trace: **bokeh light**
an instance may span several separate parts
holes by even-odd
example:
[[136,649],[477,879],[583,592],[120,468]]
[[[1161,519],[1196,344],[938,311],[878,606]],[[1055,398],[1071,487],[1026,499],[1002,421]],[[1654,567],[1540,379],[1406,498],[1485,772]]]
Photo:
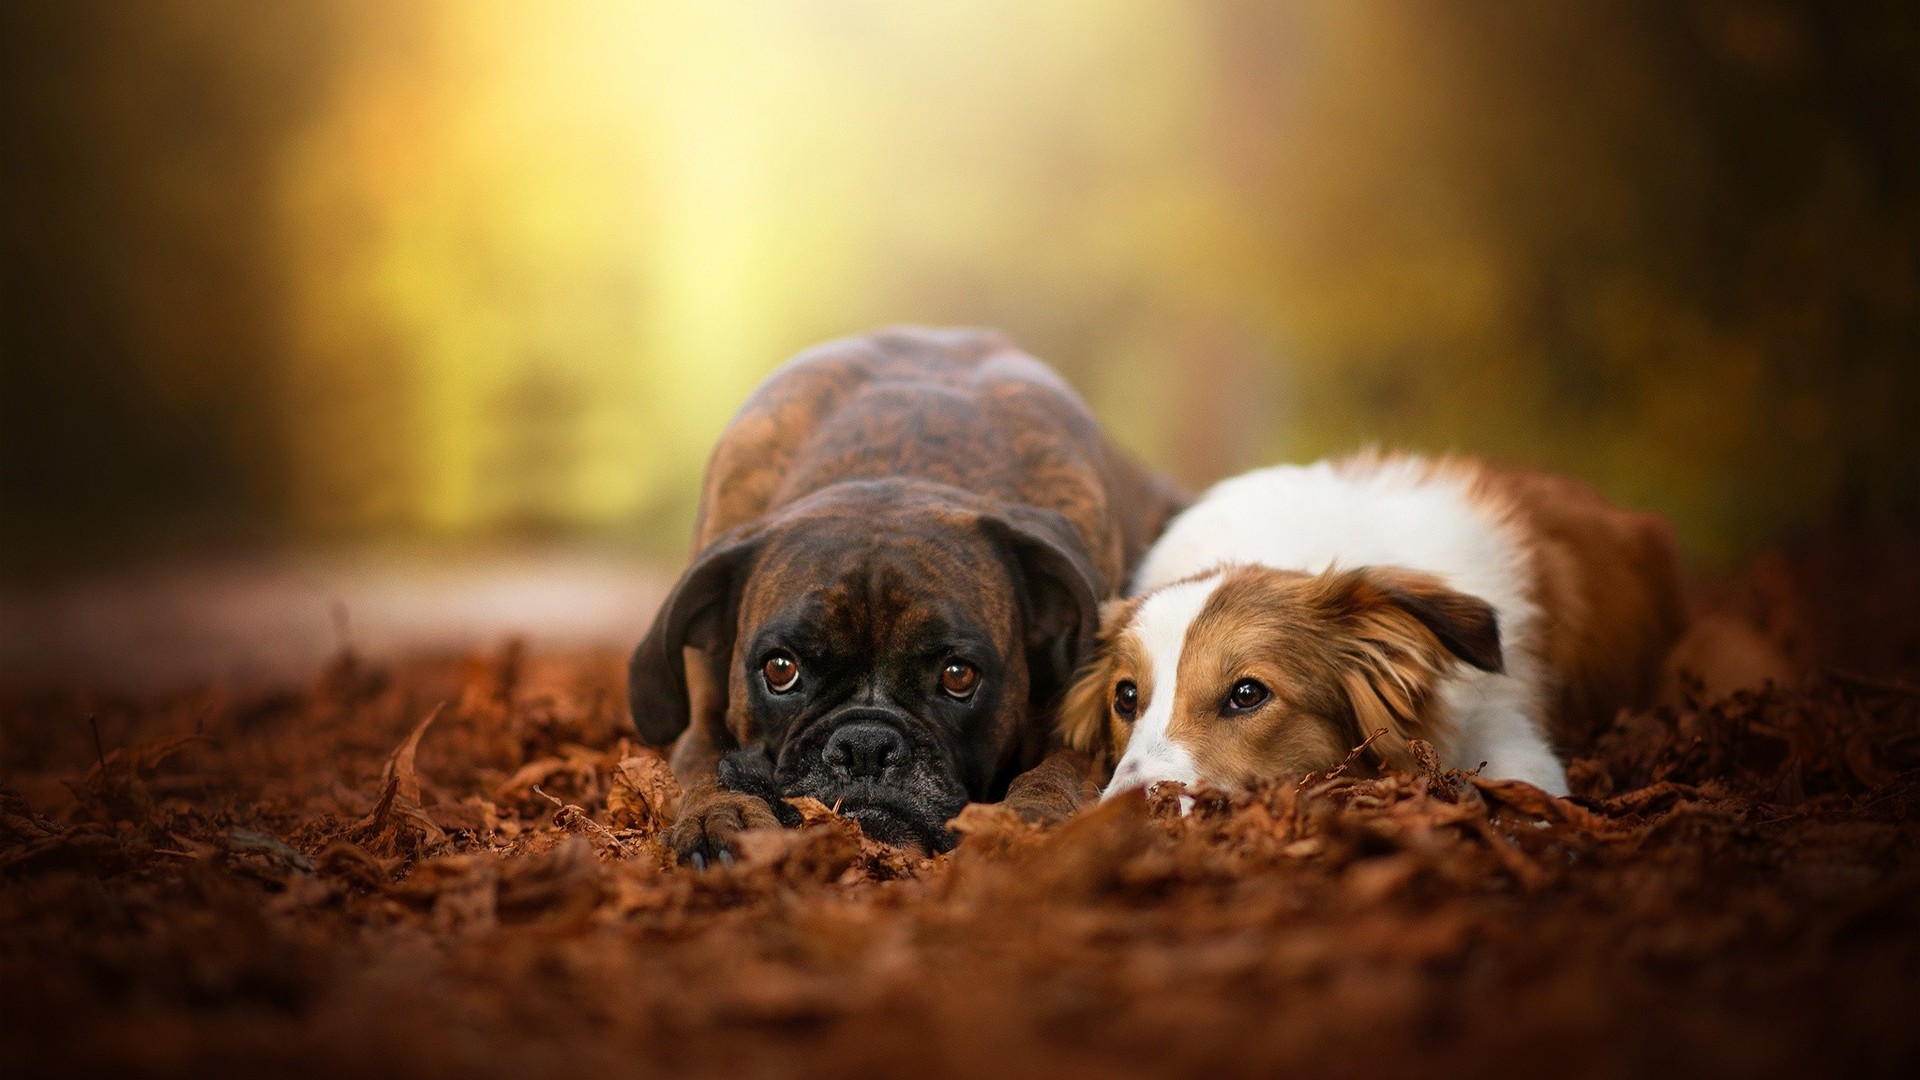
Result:
[[1587,476],[1616,498],[1672,514],[1696,560],[1717,565],[1840,516],[1914,516],[1920,486],[1914,447],[1920,80],[1908,7],[1724,0],[1528,6],[1325,0],[908,4],[847,0],[634,4],[610,0],[36,3],[0,15],[9,156],[0,173],[8,224],[0,454],[9,557],[182,543],[606,535],[666,560],[682,549],[706,449],[755,380],[812,342],[893,322],[992,324],[1062,368],[1125,444],[1195,485],[1249,466],[1374,443],[1488,453]]

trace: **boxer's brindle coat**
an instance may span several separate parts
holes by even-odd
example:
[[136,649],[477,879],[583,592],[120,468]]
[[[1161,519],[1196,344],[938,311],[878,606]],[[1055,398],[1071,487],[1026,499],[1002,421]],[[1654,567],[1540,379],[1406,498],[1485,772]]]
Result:
[[733,834],[791,815],[779,797],[811,795],[857,821],[875,838],[940,850],[952,842],[945,824],[967,801],[1003,798],[1029,818],[1057,817],[1090,793],[1086,762],[1056,749],[1048,713],[1093,643],[1099,603],[1116,592],[1183,498],[1108,442],[1084,405],[1058,375],[998,335],[979,331],[898,329],[832,343],[800,355],[763,382],[724,434],[708,464],[695,536],[696,556],[631,658],[629,694],[636,729],[657,746],[678,739],[670,760],[686,795],[669,839],[680,856],[698,863],[729,853]]

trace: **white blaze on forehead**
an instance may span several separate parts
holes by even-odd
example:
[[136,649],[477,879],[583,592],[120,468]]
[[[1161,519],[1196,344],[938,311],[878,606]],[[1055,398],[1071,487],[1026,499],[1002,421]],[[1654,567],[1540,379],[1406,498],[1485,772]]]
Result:
[[1198,580],[1169,586],[1147,596],[1135,611],[1129,630],[1140,642],[1148,669],[1135,674],[1142,694],[1146,697],[1145,708],[1134,722],[1127,747],[1103,796],[1160,781],[1196,782],[1198,776],[1191,752],[1167,734],[1178,692],[1177,677],[1189,627],[1222,582],[1224,574],[1218,570]]

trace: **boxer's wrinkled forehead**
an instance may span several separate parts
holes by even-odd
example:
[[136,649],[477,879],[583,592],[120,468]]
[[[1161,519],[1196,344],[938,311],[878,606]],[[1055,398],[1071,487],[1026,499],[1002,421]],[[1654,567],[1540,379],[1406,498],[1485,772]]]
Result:
[[912,641],[989,631],[994,649],[1011,647],[1017,603],[1015,574],[986,535],[904,529],[898,521],[879,523],[841,519],[815,523],[799,522],[767,540],[741,597],[739,631],[742,641],[771,630],[800,640],[815,639],[822,649],[887,651]]

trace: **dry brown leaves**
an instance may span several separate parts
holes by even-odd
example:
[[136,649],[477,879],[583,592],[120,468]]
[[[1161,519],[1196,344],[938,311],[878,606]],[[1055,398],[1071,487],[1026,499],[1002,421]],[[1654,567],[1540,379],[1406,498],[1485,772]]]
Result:
[[800,801],[801,827],[747,835],[737,864],[700,874],[675,866],[661,842],[679,794],[661,756],[620,737],[618,657],[546,657],[513,648],[500,655],[381,671],[346,659],[306,694],[253,702],[215,696],[105,706],[98,747],[81,711],[41,699],[8,705],[7,725],[67,725],[62,759],[9,765],[0,794],[0,999],[0,1048],[31,1071],[571,1074],[650,1069],[713,1075],[796,1072],[963,1075],[1360,1073],[1429,1068],[1611,1075],[1684,1069],[1693,1075],[1900,1074],[1920,1049],[1902,1004],[1920,989],[1919,696],[1906,682],[1837,676],[1627,716],[1574,769],[1574,799],[1423,764],[1417,772],[1365,779],[1339,770],[1242,794],[1160,791],[1114,800],[1049,830],[993,805],[966,808],[958,851],[935,859],[879,844],[817,802]]

